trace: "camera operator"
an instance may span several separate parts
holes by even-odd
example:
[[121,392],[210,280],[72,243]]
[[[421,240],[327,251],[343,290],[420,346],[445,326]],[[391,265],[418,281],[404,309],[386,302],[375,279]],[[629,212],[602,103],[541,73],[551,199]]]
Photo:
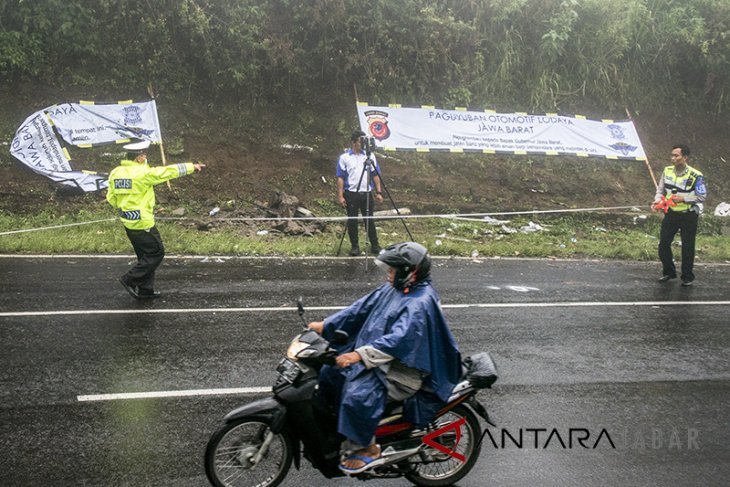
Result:
[[[371,140],[366,139],[364,131],[356,130],[351,137],[351,147],[339,156],[336,173],[338,194],[338,201],[347,211],[347,230],[351,245],[350,256],[356,256],[360,255],[357,218],[359,213],[366,217],[372,217],[375,199],[381,204],[383,200],[380,172],[375,156],[371,153],[374,148]],[[372,252],[376,256],[381,250],[379,245],[374,221],[370,219],[365,221]],[[371,194],[375,188],[375,197]]]

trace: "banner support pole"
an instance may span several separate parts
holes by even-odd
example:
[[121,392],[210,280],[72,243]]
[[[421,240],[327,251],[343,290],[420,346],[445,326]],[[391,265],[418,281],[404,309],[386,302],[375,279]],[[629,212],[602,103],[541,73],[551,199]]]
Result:
[[[649,161],[648,156],[645,156],[645,162],[649,173],[653,182],[656,191],[657,188],[658,190],[658,184],[650,164]],[[634,121],[629,110],[625,106],[625,109],[627,116],[629,120]]]
[[[159,144],[161,160],[163,166],[166,166],[166,159],[161,132],[160,134],[160,139]],[[153,89],[151,81],[147,86],[149,96],[155,101],[155,95]],[[172,190],[170,181],[168,179],[167,184],[168,189]]]

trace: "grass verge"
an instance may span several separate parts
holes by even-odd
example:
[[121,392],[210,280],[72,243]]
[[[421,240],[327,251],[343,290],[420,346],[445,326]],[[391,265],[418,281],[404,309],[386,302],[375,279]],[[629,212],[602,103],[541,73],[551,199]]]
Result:
[[[597,258],[637,260],[656,260],[657,237],[662,217],[657,215],[623,214],[583,214],[567,216],[552,216],[541,218],[515,218],[506,223],[491,225],[481,221],[446,219],[385,220],[377,222],[381,246],[409,239],[404,220],[414,239],[428,247],[433,255],[503,257]],[[168,254],[307,256],[336,256],[341,239],[343,226],[340,222],[329,223],[324,232],[308,236],[288,236],[274,230],[268,222],[230,223],[222,219],[205,219],[205,226],[192,218],[179,221],[157,221]],[[109,213],[83,212],[74,215],[58,217],[50,213],[22,217],[0,212],[0,233],[46,227],[59,227],[49,229],[0,235],[0,253],[40,253],[47,254],[72,253],[130,254],[131,247],[120,223],[111,219]],[[727,262],[730,258],[730,238],[723,234],[727,221],[711,216],[702,216],[697,241],[697,262]],[[349,240],[344,238],[340,255],[349,253]],[[530,231],[530,223],[542,226],[542,230]]]

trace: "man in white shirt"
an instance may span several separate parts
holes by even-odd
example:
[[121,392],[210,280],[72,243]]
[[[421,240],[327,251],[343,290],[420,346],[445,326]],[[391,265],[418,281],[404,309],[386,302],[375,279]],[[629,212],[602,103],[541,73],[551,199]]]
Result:
[[[351,135],[351,148],[347,150],[339,157],[336,170],[338,197],[339,204],[346,208],[348,217],[347,230],[351,245],[350,256],[356,256],[360,255],[357,218],[359,213],[366,218],[366,226],[372,254],[377,255],[381,249],[379,245],[374,221],[370,218],[373,214],[374,203],[375,199],[381,204],[383,200],[380,170],[374,154],[366,154],[363,148],[363,141],[366,134],[358,130]],[[375,197],[371,194],[375,188]]]

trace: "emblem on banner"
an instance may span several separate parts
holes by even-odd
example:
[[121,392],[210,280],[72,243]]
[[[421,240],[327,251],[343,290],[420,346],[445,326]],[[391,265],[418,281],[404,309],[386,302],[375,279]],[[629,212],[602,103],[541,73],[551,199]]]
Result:
[[106,128],[113,129],[119,139],[131,138],[137,138],[147,140],[149,140],[155,130],[150,129],[146,129],[139,127],[127,127],[123,130],[117,129],[112,126],[106,126]]
[[390,137],[390,130],[388,126],[387,114],[389,113],[377,110],[371,110],[364,113],[367,118],[368,132],[369,130],[370,135],[380,141],[384,140]]
[[[631,153],[637,150],[638,146],[633,146],[625,142],[617,142],[608,146],[613,150],[621,153],[625,156],[627,156]],[[622,141],[627,138],[624,132],[624,128],[619,125],[615,124],[610,124],[607,128],[609,129],[612,138],[616,140]]]
[[128,106],[123,109],[124,117],[124,125],[133,125],[142,124],[143,121],[139,112],[139,107],[135,106]]
[[624,140],[626,137],[624,133],[624,129],[620,126],[615,124],[610,124],[612,125],[608,125],[608,129],[609,129],[611,133],[611,137],[616,140]]
[[638,146],[633,146],[628,144],[624,142],[618,142],[608,147],[618,152],[621,152],[624,156],[628,156],[628,155],[636,150]]

